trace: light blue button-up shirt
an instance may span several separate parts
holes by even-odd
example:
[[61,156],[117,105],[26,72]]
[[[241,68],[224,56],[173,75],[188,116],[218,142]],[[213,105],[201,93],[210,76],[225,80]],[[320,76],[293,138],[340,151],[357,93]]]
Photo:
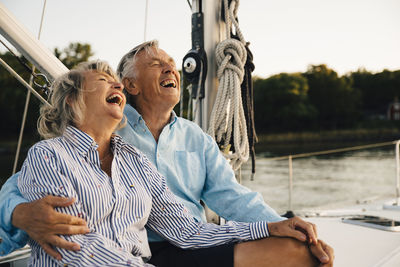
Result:
[[[220,152],[216,143],[211,137],[203,132],[201,128],[191,121],[178,117],[173,112],[170,121],[164,128],[157,143],[148,128],[141,115],[131,105],[126,105],[124,112],[128,120],[127,126],[118,132],[126,142],[132,144],[144,153],[148,158],[166,178],[168,186],[173,193],[182,201],[197,220],[206,222],[204,209],[200,202],[202,200],[219,215],[225,219],[245,222],[268,221],[279,221],[284,219],[265,203],[261,195],[246,188],[237,183],[232,169]],[[0,237],[4,239],[0,246],[0,250],[7,254],[17,247],[21,247],[24,243],[21,239],[25,236],[23,231],[13,228],[11,224],[11,213],[17,204],[24,202],[17,188],[17,177],[13,176],[6,183],[0,193],[0,203],[1,219],[10,227],[5,230],[2,223],[0,230]],[[154,233],[149,233],[149,241],[159,241],[163,239]],[[21,238],[12,239],[6,234],[10,232],[9,228]],[[4,188],[10,188],[7,195],[3,192]]]
[[[245,222],[268,221],[279,221],[284,219],[265,203],[261,195],[248,189],[237,182],[233,171],[227,160],[223,156],[214,140],[201,129],[197,124],[177,116],[173,112],[169,123],[163,128],[157,143],[146,125],[141,115],[132,106],[128,105],[125,108],[125,114],[128,120],[127,126],[118,132],[126,142],[132,144],[144,153],[157,168],[159,172],[165,176],[170,189],[186,206],[197,219],[206,222],[204,209],[199,200],[203,200],[213,211],[225,219]],[[149,233],[149,241],[159,241],[163,239],[153,233]]]
[[16,249],[23,247],[27,242],[28,238],[27,234],[23,231],[17,228],[13,227],[11,220],[12,213],[15,207],[19,204],[24,203],[29,201],[23,198],[17,187],[18,177],[18,173],[9,178],[6,182],[1,189],[0,196],[0,256],[6,255]]

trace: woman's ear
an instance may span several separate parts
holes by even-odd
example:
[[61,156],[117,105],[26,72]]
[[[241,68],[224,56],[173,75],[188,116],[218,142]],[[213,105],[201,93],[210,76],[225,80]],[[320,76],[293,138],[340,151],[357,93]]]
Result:
[[133,95],[137,95],[139,94],[139,90],[138,89],[135,85],[134,80],[133,78],[123,78],[122,82],[126,91],[130,94]]
[[71,106],[71,101],[70,96],[67,96],[67,97],[65,101],[68,106]]

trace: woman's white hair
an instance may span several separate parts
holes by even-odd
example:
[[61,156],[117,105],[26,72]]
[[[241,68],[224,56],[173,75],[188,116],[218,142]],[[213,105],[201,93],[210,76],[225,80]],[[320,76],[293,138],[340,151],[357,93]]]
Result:
[[[76,126],[82,124],[84,119],[83,115],[86,107],[83,97],[85,72],[90,71],[95,71],[105,73],[111,76],[117,81],[120,80],[108,63],[98,60],[88,62],[81,63],[67,73],[59,77],[53,82],[50,99],[50,105],[43,105],[40,110],[40,116],[38,120],[38,131],[41,136],[46,139],[61,136],[68,125],[72,125]],[[124,126],[125,120],[119,124]]]

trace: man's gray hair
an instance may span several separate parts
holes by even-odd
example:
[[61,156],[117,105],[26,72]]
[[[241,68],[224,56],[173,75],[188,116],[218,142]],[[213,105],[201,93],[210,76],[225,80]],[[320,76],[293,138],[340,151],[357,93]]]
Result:
[[157,40],[151,40],[138,45],[132,49],[126,54],[122,57],[118,65],[117,69],[117,73],[122,81],[123,78],[135,78],[136,76],[135,64],[136,62],[136,56],[139,52],[143,50],[147,53],[149,54],[153,54],[153,52],[151,48],[159,49],[158,42]]
[[86,106],[83,97],[85,72],[90,71],[95,71],[105,73],[111,76],[117,81],[119,81],[118,77],[107,62],[97,60],[78,64],[76,67],[65,74],[59,77],[53,82],[50,100],[51,105],[43,105],[40,110],[40,116],[38,120],[38,131],[41,136],[46,139],[61,136],[68,125],[72,125],[76,126],[83,123],[83,116]]

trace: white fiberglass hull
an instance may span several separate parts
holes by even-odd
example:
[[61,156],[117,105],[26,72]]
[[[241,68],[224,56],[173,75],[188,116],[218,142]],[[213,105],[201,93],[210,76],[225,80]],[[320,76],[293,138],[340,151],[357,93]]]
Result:
[[318,234],[320,238],[330,244],[335,250],[335,267],[345,267],[349,266],[356,267],[396,267],[400,266],[400,232],[394,232],[347,223],[342,222],[342,218],[351,217],[357,215],[365,215],[382,217],[395,220],[400,221],[400,210],[391,210],[383,209],[383,202],[360,205],[344,209],[304,212],[304,215],[307,216],[306,220],[313,222],[318,226]]

